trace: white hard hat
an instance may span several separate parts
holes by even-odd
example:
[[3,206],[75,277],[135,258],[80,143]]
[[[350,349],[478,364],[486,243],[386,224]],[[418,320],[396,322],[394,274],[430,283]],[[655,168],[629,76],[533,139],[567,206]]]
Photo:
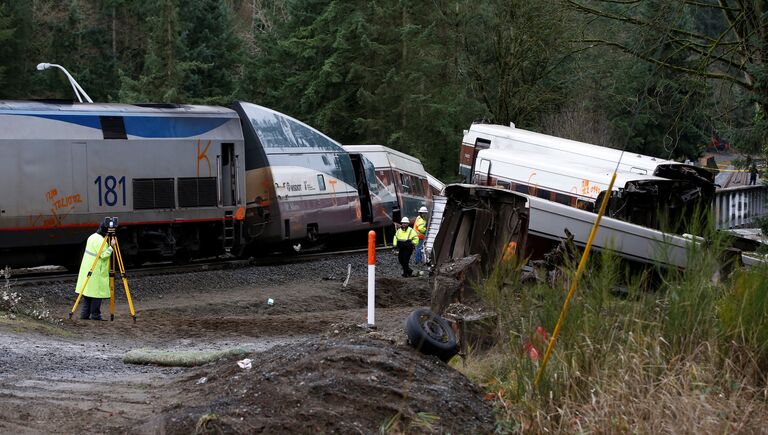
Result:
[[403,223],[407,223],[409,224],[410,222],[408,218],[407,217],[403,217],[401,220],[401,224]]
[[427,213],[428,211],[426,207],[427,206],[423,206],[417,211],[420,213]]

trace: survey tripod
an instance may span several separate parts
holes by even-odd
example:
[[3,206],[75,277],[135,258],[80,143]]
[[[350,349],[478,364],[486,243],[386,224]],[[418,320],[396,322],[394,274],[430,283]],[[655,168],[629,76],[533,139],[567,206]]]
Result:
[[107,233],[95,255],[94,260],[89,270],[86,278],[82,286],[78,291],[78,296],[69,314],[69,318],[71,319],[76,310],[86,288],[97,265],[102,253],[108,246],[112,246],[113,252],[109,260],[109,276],[110,298],[109,311],[110,309],[110,321],[114,321],[115,303],[115,273],[119,272],[128,303],[131,316],[135,323],[136,317],[125,270],[123,259],[116,234],[118,219],[117,217],[108,218],[104,221],[107,228]]

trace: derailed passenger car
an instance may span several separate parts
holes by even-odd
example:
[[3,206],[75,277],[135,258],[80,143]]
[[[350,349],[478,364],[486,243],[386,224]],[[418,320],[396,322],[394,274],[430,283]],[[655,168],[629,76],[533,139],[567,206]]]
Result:
[[[430,223],[439,226],[433,249],[435,272],[432,309],[440,314],[450,302],[465,301],[473,293],[466,285],[478,282],[502,259],[521,258],[533,260],[541,259],[562,241],[566,233],[570,234],[572,243],[581,249],[585,246],[597,215],[562,204],[494,187],[456,184],[445,187],[446,203],[441,222]],[[633,224],[617,219],[603,217],[600,228],[592,245],[592,250],[610,250],[620,257],[629,261],[663,267],[685,268],[690,243],[698,243],[700,239],[689,236],[680,236]]]
[[690,230],[689,218],[698,210],[703,210],[710,206],[715,190],[713,174],[705,169],[655,157],[641,155],[523,130],[510,126],[474,124],[464,136],[460,156],[459,172],[468,180],[477,184],[502,187],[517,192],[591,211],[595,211],[605,195],[614,169],[617,176],[605,215],[637,224],[682,233]]

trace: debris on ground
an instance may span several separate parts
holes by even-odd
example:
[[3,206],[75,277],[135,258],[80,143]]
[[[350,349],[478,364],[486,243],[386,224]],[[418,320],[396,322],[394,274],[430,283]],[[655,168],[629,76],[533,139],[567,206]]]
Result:
[[130,350],[123,358],[123,362],[129,364],[150,364],[162,366],[177,367],[191,367],[203,365],[224,358],[232,356],[247,354],[247,350],[240,348],[229,349],[213,351],[190,351],[147,349],[146,348]]
[[249,370],[252,368],[252,360],[248,358],[236,362],[238,363],[237,364],[240,368],[244,369]]

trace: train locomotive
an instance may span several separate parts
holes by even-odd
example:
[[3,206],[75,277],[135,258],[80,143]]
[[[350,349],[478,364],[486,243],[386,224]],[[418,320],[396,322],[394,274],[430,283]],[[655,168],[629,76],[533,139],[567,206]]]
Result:
[[79,261],[83,242],[105,216],[119,217],[118,235],[125,258],[133,264],[172,259],[179,262],[226,253],[241,255],[270,251],[275,246],[296,246],[304,242],[316,242],[333,235],[390,227],[397,202],[376,177],[373,165],[360,154],[346,152],[339,143],[307,125],[284,114],[251,103],[237,102],[230,108],[207,106],[156,104],[143,105],[74,103],[67,101],[0,101],[0,268],[49,264],[75,265]]

